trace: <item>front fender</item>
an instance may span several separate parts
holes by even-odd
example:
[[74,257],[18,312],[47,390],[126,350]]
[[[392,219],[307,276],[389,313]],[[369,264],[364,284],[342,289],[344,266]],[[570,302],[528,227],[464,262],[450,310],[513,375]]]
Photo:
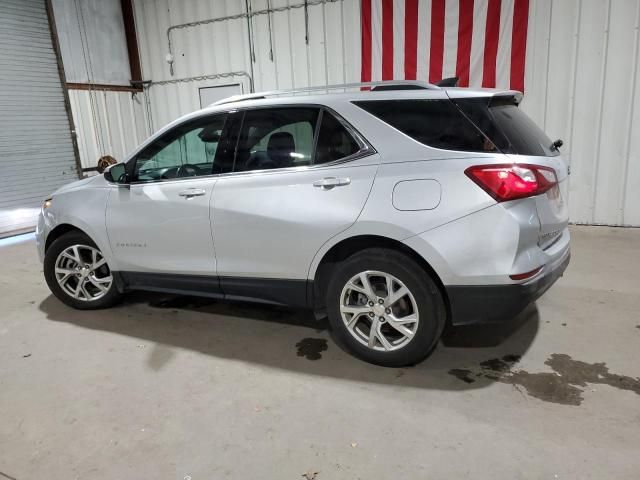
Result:
[[110,187],[101,187],[99,188],[85,188],[63,192],[54,195],[51,206],[42,212],[38,225],[37,237],[39,250],[43,252],[48,236],[58,227],[64,225],[70,225],[82,231],[92,239],[101,251],[113,270],[117,270],[115,258],[111,249],[106,228],[106,210]]

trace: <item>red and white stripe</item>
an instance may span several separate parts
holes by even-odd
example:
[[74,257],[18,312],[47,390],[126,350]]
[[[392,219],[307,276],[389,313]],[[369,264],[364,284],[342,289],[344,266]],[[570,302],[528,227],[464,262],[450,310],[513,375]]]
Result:
[[429,81],[433,83],[448,77],[458,77],[460,86],[509,88],[524,92],[525,63],[529,9],[529,0],[361,0],[361,22],[362,58],[361,81],[370,81],[400,79]]

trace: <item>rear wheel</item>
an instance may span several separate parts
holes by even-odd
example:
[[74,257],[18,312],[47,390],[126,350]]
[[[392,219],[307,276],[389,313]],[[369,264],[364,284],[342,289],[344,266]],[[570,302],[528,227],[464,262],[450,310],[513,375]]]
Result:
[[433,349],[441,335],[445,324],[445,309],[442,295],[432,278],[408,256],[394,250],[376,248],[365,250],[353,255],[337,266],[329,283],[326,302],[332,328],[339,341],[352,353],[365,361],[384,366],[397,367],[415,364],[424,359]]
[[121,295],[117,290],[109,265],[97,245],[87,236],[80,232],[69,232],[54,241],[46,251],[44,263],[44,273],[47,284],[56,297],[68,305],[78,309],[97,309],[111,306],[121,299]]

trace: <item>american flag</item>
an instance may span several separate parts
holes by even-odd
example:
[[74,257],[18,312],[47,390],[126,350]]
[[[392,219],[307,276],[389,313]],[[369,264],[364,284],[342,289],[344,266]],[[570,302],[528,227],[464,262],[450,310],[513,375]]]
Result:
[[524,92],[525,63],[529,9],[529,0],[361,0],[361,23],[362,61],[361,78],[362,82],[399,79],[428,81],[434,83],[444,78],[459,77],[459,86],[510,88]]

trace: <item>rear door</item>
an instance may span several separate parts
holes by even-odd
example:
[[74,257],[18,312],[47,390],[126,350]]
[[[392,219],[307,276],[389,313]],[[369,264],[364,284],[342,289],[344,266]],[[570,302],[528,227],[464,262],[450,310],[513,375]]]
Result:
[[[213,233],[216,250],[217,268],[224,294],[230,297],[251,296],[254,289],[264,287],[260,296],[279,302],[278,296],[284,293],[273,279],[298,280],[297,291],[301,296],[306,283],[307,274],[314,255],[325,242],[354,223],[363,207],[371,189],[380,157],[342,120],[328,110],[313,107],[279,107],[245,110],[238,143],[233,174],[219,177],[213,193]],[[275,287],[272,294],[268,292],[269,286]]]

